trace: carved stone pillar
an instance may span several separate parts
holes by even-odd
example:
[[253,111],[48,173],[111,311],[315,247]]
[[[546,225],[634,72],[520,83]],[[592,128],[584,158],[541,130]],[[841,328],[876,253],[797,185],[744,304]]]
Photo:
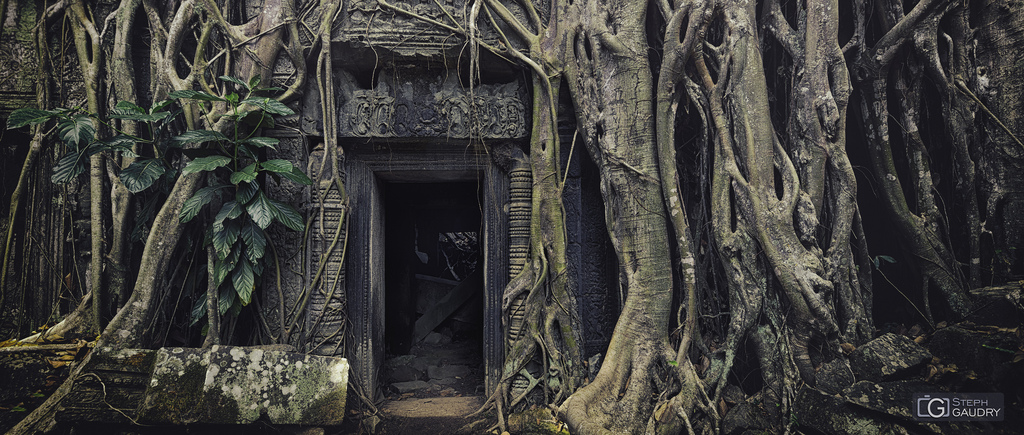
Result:
[[[528,163],[522,156],[520,151],[520,156],[514,160],[514,165],[509,174],[510,182],[509,227],[509,279],[511,280],[522,271],[529,257],[530,229],[532,202],[532,173]],[[526,293],[522,293],[513,302],[511,306],[508,330],[508,339],[510,343],[520,336],[523,320],[522,308],[526,298]]]
[[[521,272],[529,259],[530,243],[532,199],[532,172],[529,164],[522,152],[517,148],[513,157],[513,165],[509,173],[510,181],[509,225],[509,276],[510,280]],[[522,292],[510,305],[508,317],[508,327],[507,344],[509,348],[520,336],[523,332],[524,314],[527,292]],[[530,382],[524,375],[516,375],[512,383],[512,395],[517,396],[528,388]]]
[[[344,355],[347,305],[344,259],[347,233],[346,219],[348,210],[331,171],[331,162],[326,156],[322,147],[318,147],[311,155],[309,172],[314,178],[315,187],[311,213],[312,223],[308,240],[307,276],[310,281],[309,309],[306,321],[306,329],[309,333],[307,351],[320,355]],[[345,175],[343,171],[340,178],[345,182]]]

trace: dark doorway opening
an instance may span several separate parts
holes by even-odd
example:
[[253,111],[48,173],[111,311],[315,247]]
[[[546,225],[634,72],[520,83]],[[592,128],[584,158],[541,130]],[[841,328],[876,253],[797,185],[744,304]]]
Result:
[[482,248],[481,189],[477,182],[411,183],[392,183],[384,184],[385,288],[385,348],[387,356],[386,385],[392,386],[390,393],[408,393],[401,383],[424,381],[414,393],[420,395],[435,395],[442,392],[470,394],[483,385],[483,285],[484,257]]

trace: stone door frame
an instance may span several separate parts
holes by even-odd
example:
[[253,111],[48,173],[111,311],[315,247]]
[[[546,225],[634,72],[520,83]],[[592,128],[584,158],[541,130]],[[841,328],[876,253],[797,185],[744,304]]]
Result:
[[508,281],[509,235],[509,176],[494,164],[481,145],[467,142],[425,145],[421,143],[378,143],[366,142],[346,144],[346,187],[350,199],[351,209],[346,260],[346,282],[352,338],[348,353],[352,369],[351,376],[370,398],[381,398],[380,371],[384,363],[385,264],[384,259],[384,205],[382,187],[385,182],[436,182],[479,181],[482,187],[483,207],[481,218],[483,229],[481,240],[484,257],[484,273],[483,354],[486,394],[491,394],[500,380],[505,346],[501,315],[501,299]]

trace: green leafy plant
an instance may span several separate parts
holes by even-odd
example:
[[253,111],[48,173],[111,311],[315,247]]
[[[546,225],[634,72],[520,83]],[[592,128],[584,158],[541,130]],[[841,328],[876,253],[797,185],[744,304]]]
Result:
[[51,181],[58,184],[67,183],[85,172],[89,157],[104,151],[118,151],[137,160],[120,171],[119,177],[129,191],[137,193],[149,188],[160,177],[169,175],[173,180],[173,174],[168,174],[169,165],[161,158],[141,158],[135,151],[135,146],[141,144],[160,144],[159,154],[166,148],[167,142],[160,139],[165,136],[174,113],[164,110],[174,101],[166,100],[156,103],[147,110],[125,100],[120,102],[111,113],[110,118],[145,122],[149,127],[149,139],[125,134],[110,126],[120,134],[102,140],[97,138],[97,125],[103,121],[94,114],[87,113],[81,108],[46,110],[24,108],[14,111],[8,119],[8,130],[55,120],[58,137],[63,145],[65,152],[53,169]]
[[[178,144],[171,139],[181,124],[177,119],[180,113],[173,98],[156,102],[147,109],[127,101],[118,102],[106,119],[84,111],[81,107],[44,110],[26,108],[15,110],[8,119],[8,129],[40,124],[55,121],[54,129],[64,152],[52,170],[51,181],[57,184],[63,184],[75,179],[85,172],[91,156],[104,151],[118,152],[132,162],[123,168],[117,168],[120,181],[129,192],[137,194],[147,190],[165,193],[178,174],[173,165],[173,158],[181,154],[168,152]],[[149,226],[162,199],[162,194],[140,196],[139,214],[135,218],[130,238],[134,241],[144,240],[149,230]],[[142,128],[137,135],[128,134],[118,128],[111,120],[120,120],[124,122],[138,122]],[[107,139],[99,139],[96,128],[104,124],[115,134]],[[139,155],[144,149],[147,156]],[[160,185],[163,189],[150,189]]]
[[878,255],[872,258],[873,265],[878,270],[883,262],[893,264],[897,262],[893,257],[886,255]]
[[[277,181],[283,178],[305,185],[311,184],[309,177],[289,160],[265,158],[264,148],[274,149],[279,139],[254,135],[260,128],[271,128],[275,125],[273,116],[295,114],[286,105],[263,94],[282,90],[274,87],[261,87],[258,75],[247,82],[233,77],[221,76],[220,80],[238,86],[243,95],[233,92],[220,96],[200,91],[186,90],[173,92],[147,109],[127,101],[118,102],[106,121],[79,108],[50,110],[18,109],[8,119],[8,129],[54,121],[58,136],[66,151],[54,167],[51,179],[54,183],[67,183],[86,171],[89,157],[106,150],[119,152],[135,161],[120,170],[118,176],[128,191],[139,193],[151,188],[164,178],[169,186],[179,174],[169,155],[194,157],[181,171],[181,175],[207,172],[211,181],[209,185],[200,189],[183,205],[179,218],[187,223],[216,201],[223,200],[206,231],[205,244],[214,247],[214,281],[218,288],[219,313],[236,312],[249,303],[263,269],[263,259],[268,242],[265,230],[274,220],[293,230],[301,231],[304,227],[303,217],[294,207],[269,197],[260,189],[267,176]],[[212,105],[227,106],[227,114],[220,116],[228,122],[230,133],[203,129],[191,130],[178,134],[183,104],[196,104],[214,125]],[[144,126],[140,135],[125,134],[108,121],[113,119],[139,123]],[[202,293],[192,311],[192,324],[205,316],[206,295]],[[108,139],[98,139],[96,128],[103,123],[117,134]],[[136,152],[140,146],[152,147],[151,156],[143,157]],[[142,213],[154,210],[155,202],[143,204]]]
[[[236,84],[245,90],[244,98],[233,92],[222,97],[196,91],[179,91],[171,94],[171,98],[188,99],[203,103],[220,103],[229,105],[229,113],[225,116],[234,126],[231,136],[212,130],[191,130],[175,138],[180,144],[204,144],[208,153],[193,160],[181,171],[185,175],[207,171],[217,181],[200,189],[184,204],[179,218],[187,223],[218,198],[224,200],[207,231],[207,244],[212,245],[216,254],[213,270],[215,283],[218,287],[218,307],[221,314],[248,305],[263,269],[263,259],[267,245],[266,229],[274,220],[295,231],[302,231],[305,225],[301,215],[293,206],[269,197],[261,189],[261,180],[268,176],[280,182],[282,177],[307,186],[311,181],[302,170],[285,159],[264,159],[260,149],[276,147],[278,139],[251,135],[259,127],[273,126],[273,115],[291,115],[293,111],[276,100],[254,94],[276,90],[272,88],[260,88],[258,76],[247,82],[222,75],[222,80]],[[205,315],[206,296],[202,295],[192,310],[192,323],[196,322]]]

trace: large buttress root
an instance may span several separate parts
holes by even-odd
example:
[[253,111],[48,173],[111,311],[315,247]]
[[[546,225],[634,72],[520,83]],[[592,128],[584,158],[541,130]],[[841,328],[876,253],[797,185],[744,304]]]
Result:
[[[668,341],[673,291],[669,222],[666,217],[654,123],[652,87],[654,83],[645,53],[645,34],[634,31],[616,33],[616,29],[642,29],[646,5],[616,3],[604,4],[595,1],[576,3],[580,24],[574,31],[570,51],[573,57],[567,70],[580,124],[588,150],[600,167],[602,192],[605,199],[606,223],[620,264],[621,282],[627,295],[600,372],[592,382],[575,393],[560,406],[559,415],[576,431],[583,434],[616,432],[637,433],[647,430],[659,395],[667,384],[686,385],[679,390],[693,391],[696,377],[687,361],[677,361],[677,354]],[[687,240],[685,232],[676,235]],[[676,415],[675,410],[662,416]]]

